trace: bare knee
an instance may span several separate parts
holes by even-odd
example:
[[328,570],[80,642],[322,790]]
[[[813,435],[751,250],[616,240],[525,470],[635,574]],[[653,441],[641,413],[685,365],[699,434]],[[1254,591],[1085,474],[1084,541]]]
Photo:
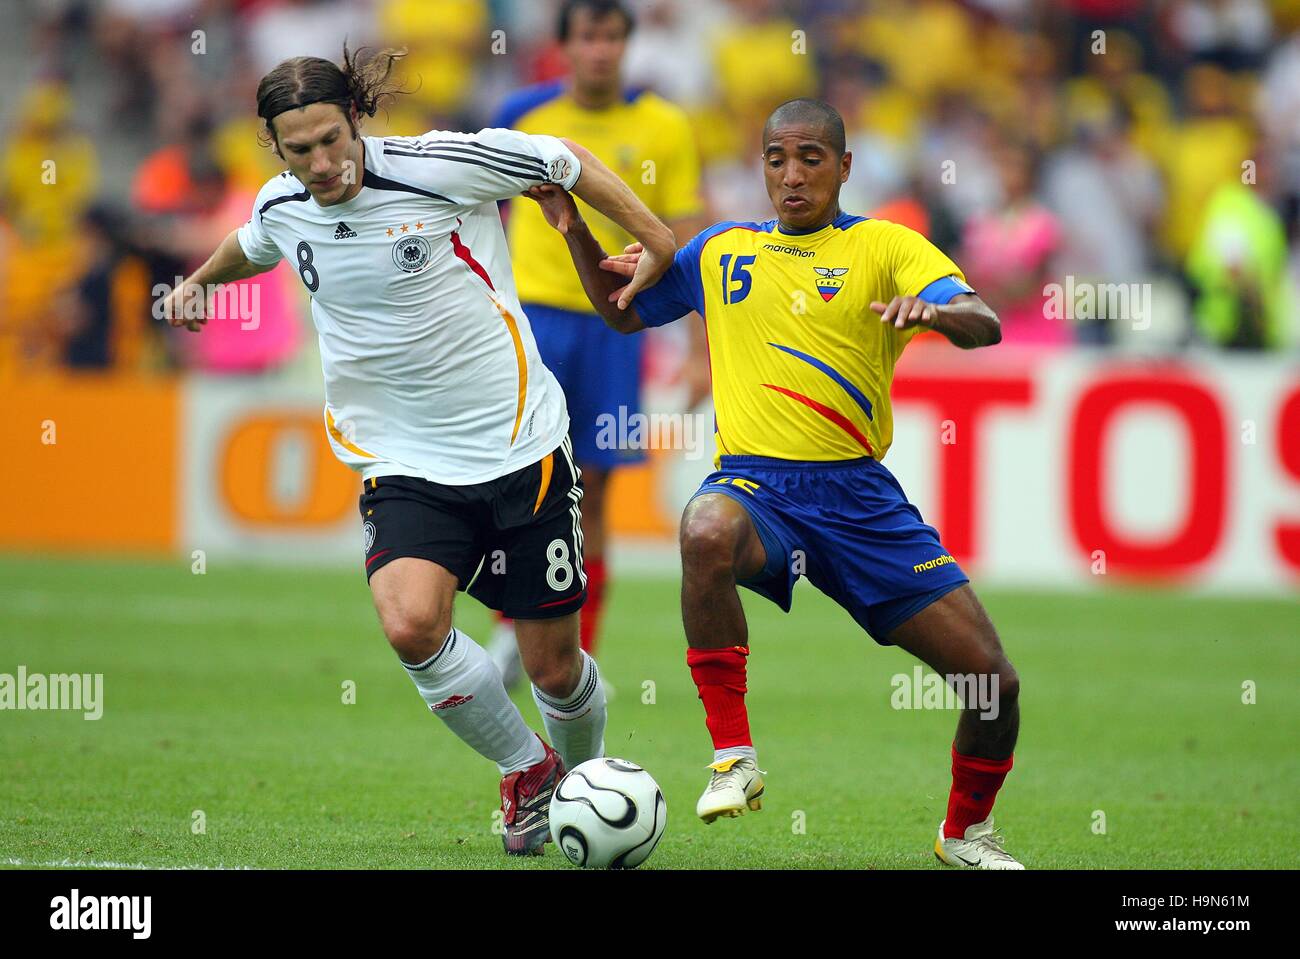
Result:
[[1017,672],[1008,659],[999,650],[988,654],[969,664],[969,671],[963,674],[967,681],[975,684],[974,689],[978,689],[981,696],[993,696],[1003,709],[1012,705],[1017,701],[1019,689],[1019,680]]
[[1000,661],[994,671],[994,675],[997,679],[999,698],[1002,703],[1009,704],[1016,702],[1018,698],[1019,688],[1019,679],[1017,671],[1004,655],[999,657]]
[[969,672],[980,677],[988,677],[987,683],[991,687],[996,686],[999,698],[1004,702],[1011,702],[1018,696],[1019,686],[1019,679],[1015,668],[1001,651],[990,651],[987,655],[982,656]]
[[739,545],[745,531],[745,518],[740,515],[729,515],[720,510],[705,506],[689,511],[683,519],[680,535],[680,544],[683,568],[690,571],[693,576],[711,576],[729,575],[733,572]]
[[971,650],[967,671],[982,677],[987,676],[988,688],[996,688],[998,698],[1002,703],[1010,705],[1018,699],[1019,679],[1017,671],[1006,655],[996,631],[983,608],[975,601],[974,618],[967,617],[966,621],[971,641],[967,648]]
[[523,668],[534,686],[544,695],[552,698],[564,700],[573,694],[582,675],[583,661],[579,643],[579,615],[575,613],[561,618],[544,620],[516,620],[516,634]]
[[397,604],[380,611],[381,625],[390,645],[404,662],[414,664],[423,662],[438,652],[451,628],[451,610],[432,604],[421,607]]
[[383,566],[372,575],[369,585],[382,628],[392,647],[404,662],[421,663],[438,652],[451,628],[452,609],[457,581],[456,577],[444,568],[426,560],[403,556]]
[[581,659],[576,648],[571,650],[557,650],[541,659],[526,665],[530,681],[544,695],[558,699],[566,699],[573,694],[581,677]]

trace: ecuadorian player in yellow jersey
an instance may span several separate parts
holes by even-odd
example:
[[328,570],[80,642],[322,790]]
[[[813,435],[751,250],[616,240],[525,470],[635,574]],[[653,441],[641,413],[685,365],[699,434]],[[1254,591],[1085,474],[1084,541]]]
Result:
[[[561,190],[530,189],[549,221],[565,238],[590,299],[610,325],[627,333],[672,321],[694,309],[703,316],[708,335],[718,429],[718,470],[706,479],[684,512],[681,529],[683,618],[690,666],[714,745],[711,779],[696,808],[705,822],[759,808],[765,788],[745,708],[748,631],[736,586],[742,585],[790,610],[793,584],[800,574],[846,609],[879,644],[901,646],[966,691],[951,753],[953,784],[933,850],[944,864],[969,868],[1020,869],[994,830],[991,808],[1009,770],[1018,730],[1018,678],[964,573],[880,461],[893,440],[889,390],[897,357],[918,329],[933,328],[964,349],[998,343],[999,320],[965,282],[957,266],[919,235],[899,225],[846,214],[838,206],[839,190],[852,171],[840,116],[821,101],[799,99],[780,105],[767,120],[762,141],[766,186],[778,217],[765,223],[722,223],[709,228],[678,250],[673,267],[622,311],[612,302],[639,256],[635,248],[608,259]],[[816,636],[786,636],[804,647],[815,656]]]
[[[526,132],[545,131],[578,141],[618,174],[650,209],[670,225],[701,216],[699,160],[693,134],[685,111],[650,91],[611,89],[613,101],[594,109],[577,100],[567,80],[528,88],[506,100],[492,125]],[[549,227],[536,204],[512,200],[507,222],[507,234],[515,264],[515,277],[522,304],[534,303],[591,316],[593,312],[575,270],[567,268],[568,256],[563,239]],[[632,239],[614,222],[583,205],[581,211],[597,240],[610,249],[621,250]]]
[[[542,357],[565,393],[575,458],[583,474],[582,528],[588,597],[580,622],[581,648],[594,655],[605,589],[605,491],[611,470],[644,459],[644,451],[609,441],[608,421],[624,422],[639,410],[642,345],[639,339],[621,337],[595,316],[576,272],[571,268],[564,239],[548,226],[536,204],[521,199],[512,201],[506,224],[518,293]],[[559,11],[557,36],[571,72],[565,80],[526,88],[507,98],[491,125],[572,138],[603,161],[679,236],[689,236],[703,225],[699,190],[700,168],[693,134],[684,111],[651,92],[625,89],[622,78],[622,61],[633,22],[632,13],[617,0],[568,0]],[[617,224],[584,205],[581,212],[600,244],[619,251],[632,240]],[[703,337],[697,333],[685,374],[692,388],[691,407],[707,394],[708,382]],[[490,649],[508,683],[521,674],[508,623],[501,626]]]
[[884,324],[869,308],[872,302],[887,302],[900,293],[934,301],[972,292],[955,265],[920,235],[898,224],[841,214],[828,225],[809,231],[785,231],[777,220],[762,224],[721,224],[699,234],[682,253],[699,266],[689,272],[672,271],[636,302],[642,321],[655,325],[684,302],[696,303],[707,324],[717,422],[717,457],[732,455],[762,456],[794,461],[841,461],[867,456],[882,460],[893,439],[893,428],[889,389],[898,355],[921,326]]

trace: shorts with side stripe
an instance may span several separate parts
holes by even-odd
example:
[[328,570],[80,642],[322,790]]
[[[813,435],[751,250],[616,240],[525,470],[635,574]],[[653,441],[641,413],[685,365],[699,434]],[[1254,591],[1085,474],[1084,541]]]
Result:
[[586,600],[586,576],[583,568],[580,502],[584,491],[568,438],[552,452],[532,465],[487,482],[461,486],[445,485],[410,476],[383,476],[365,480],[359,504],[365,537],[367,578],[396,558],[417,557],[439,564],[456,576],[459,588],[489,607],[517,620],[556,618],[578,611]]

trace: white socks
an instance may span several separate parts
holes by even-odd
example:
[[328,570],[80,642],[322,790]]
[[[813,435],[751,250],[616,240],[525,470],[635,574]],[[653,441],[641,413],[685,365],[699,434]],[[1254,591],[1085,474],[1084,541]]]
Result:
[[[459,738],[483,756],[495,762],[503,775],[528,768],[545,759],[542,743],[525,722],[504,688],[500,674],[487,653],[465,633],[453,627],[439,652],[421,664],[403,664],[427,705]],[[568,759],[544,711],[547,729],[556,748]],[[604,697],[600,695],[600,733],[604,725]]]
[[556,699],[542,693],[533,685],[532,691],[552,746],[561,756],[568,770],[587,760],[604,755],[603,735],[606,723],[606,698],[595,661],[584,651],[580,651],[583,664],[580,680],[572,693],[566,699]]
[[715,750],[713,763],[717,763],[732,758],[748,758],[756,762],[756,749],[752,746],[733,746]]
[[[461,630],[453,627],[439,652],[422,664],[403,664],[427,705],[461,740],[497,765],[503,775],[528,768],[544,759],[543,747],[507,694],[500,674],[488,653]],[[606,698],[595,661],[582,651],[582,673],[573,693],[561,700],[531,688],[551,744],[569,769],[587,760],[604,755],[603,736],[606,724]]]

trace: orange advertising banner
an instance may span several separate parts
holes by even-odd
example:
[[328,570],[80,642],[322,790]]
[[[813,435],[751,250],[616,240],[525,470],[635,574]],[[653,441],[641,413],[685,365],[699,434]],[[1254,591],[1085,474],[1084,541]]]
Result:
[[0,450],[15,494],[0,515],[0,546],[72,550],[168,551],[175,548],[179,497],[179,388],[175,380],[83,375],[7,380],[4,389],[5,416],[0,417]]

